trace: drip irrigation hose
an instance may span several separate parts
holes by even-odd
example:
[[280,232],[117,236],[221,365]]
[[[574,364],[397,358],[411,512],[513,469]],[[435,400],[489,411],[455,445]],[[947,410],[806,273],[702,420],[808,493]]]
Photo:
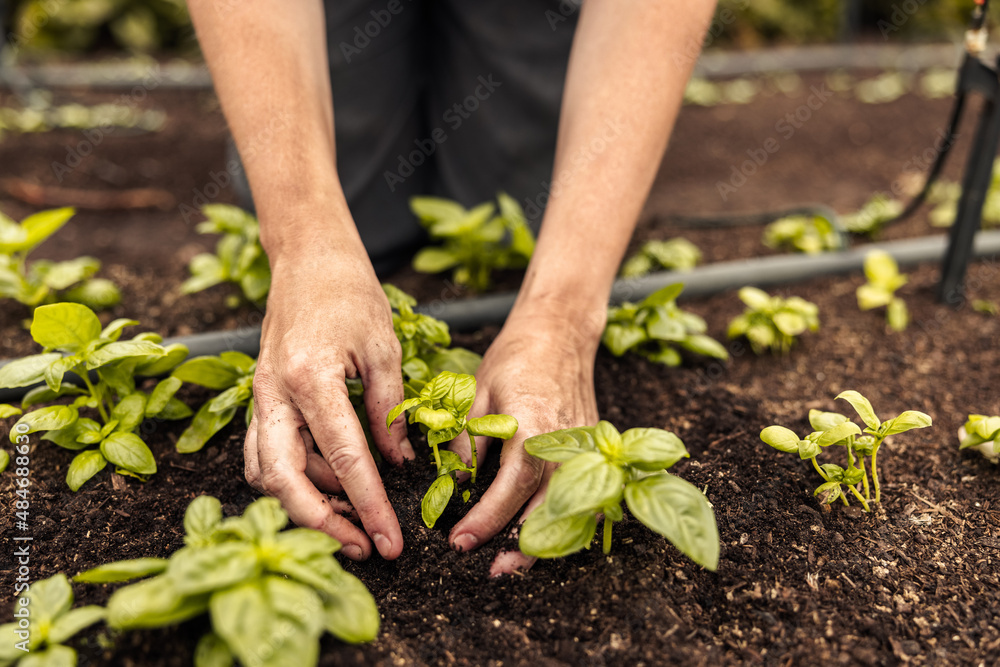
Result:
[[[661,272],[634,279],[621,279],[614,283],[610,303],[618,304],[624,301],[638,301],[664,286],[678,282],[685,283],[684,298],[707,296],[749,285],[764,287],[802,281],[822,276],[861,271],[866,253],[876,249],[887,251],[902,266],[941,260],[947,246],[947,236],[941,235],[867,245],[846,251],[814,255],[790,254],[710,264],[685,272]],[[416,310],[443,320],[455,331],[471,331],[485,326],[502,324],[514,303],[516,293],[505,293],[470,299],[445,301],[419,306]],[[247,327],[231,331],[211,332],[165,339],[162,344],[182,343],[189,347],[190,356],[213,355],[229,350],[239,351],[254,357],[259,354],[260,327]],[[974,256],[1000,261],[1000,231],[979,232],[974,247]],[[20,399],[30,388],[0,389],[0,402],[12,402]]]

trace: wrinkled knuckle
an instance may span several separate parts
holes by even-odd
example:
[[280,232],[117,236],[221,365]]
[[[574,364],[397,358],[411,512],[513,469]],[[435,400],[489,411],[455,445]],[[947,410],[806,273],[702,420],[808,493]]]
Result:
[[397,369],[400,367],[402,358],[402,348],[398,340],[393,336],[388,338],[379,340],[374,340],[369,344],[367,354],[370,366],[376,368],[384,370],[393,369]]
[[517,488],[533,490],[537,488],[541,480],[544,465],[543,460],[528,456],[517,462],[514,472],[514,482]]
[[305,351],[297,351],[289,355],[284,365],[284,380],[286,385],[292,392],[307,391],[311,388],[314,382],[314,374],[317,367],[317,358]]
[[285,481],[284,476],[278,471],[273,468],[259,471],[257,475],[257,487],[265,494],[271,496],[275,496],[279,494],[285,486]]
[[342,482],[355,476],[359,470],[361,463],[360,457],[348,447],[337,447],[324,452],[324,457],[327,462],[336,475]]

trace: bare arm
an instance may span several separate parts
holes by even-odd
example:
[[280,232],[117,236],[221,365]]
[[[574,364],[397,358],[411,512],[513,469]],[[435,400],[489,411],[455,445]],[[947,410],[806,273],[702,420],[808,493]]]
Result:
[[[501,530],[527,500],[527,512],[541,502],[550,470],[524,452],[523,441],[530,435],[597,422],[593,382],[593,362],[604,325],[611,286],[666,147],[693,64],[691,45],[700,44],[715,2],[590,0],[584,3],[571,54],[561,115],[552,189],[536,249],[515,306],[478,372],[480,390],[472,415],[504,411],[517,417],[521,425],[516,437],[504,444],[499,475],[482,500],[451,532],[452,545],[461,550],[473,548]],[[501,554],[493,573],[504,572],[531,564],[522,554]]]
[[[272,267],[272,282],[254,385],[254,415],[245,444],[246,472],[249,483],[278,498],[297,524],[326,531],[343,542],[346,556],[365,559],[371,552],[371,538],[384,558],[396,558],[402,548],[402,535],[346,392],[345,377],[362,377],[370,422],[377,425],[403,396],[399,365],[400,349],[392,330],[390,311],[348,209],[336,170],[333,121],[322,4],[317,0],[288,3],[274,0],[235,3],[189,0],[189,7],[223,107],[246,168],[261,224],[261,237]],[[394,463],[413,455],[401,422],[395,424],[391,434],[375,428],[376,445]],[[321,490],[347,493],[364,526],[364,532],[334,510]],[[314,439],[320,454],[312,452]]]

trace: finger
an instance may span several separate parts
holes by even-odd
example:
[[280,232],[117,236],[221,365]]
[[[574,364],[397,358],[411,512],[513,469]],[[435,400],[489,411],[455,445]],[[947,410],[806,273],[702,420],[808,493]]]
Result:
[[244,475],[247,481],[251,486],[259,491],[262,491],[260,484],[260,470],[258,461],[257,442],[257,419],[255,415],[250,422],[244,444]]
[[450,540],[453,548],[460,551],[470,550],[485,542],[498,533],[537,490],[542,479],[544,461],[528,454],[523,447],[524,437],[516,437],[504,444],[498,474],[481,499],[451,531]]
[[364,560],[371,554],[371,543],[363,531],[335,511],[326,496],[318,491],[305,474],[307,463],[307,453],[299,431],[301,417],[291,405],[277,403],[260,412],[261,416],[256,434],[260,489],[265,493],[278,499],[295,524],[327,533],[342,543],[342,553],[353,560]]
[[382,557],[390,560],[398,557],[402,549],[402,534],[394,511],[389,502],[376,466],[368,449],[365,436],[349,399],[346,386],[342,381],[338,383],[322,383],[311,391],[303,392],[298,407],[309,426],[318,448],[356,510],[365,530],[371,537]]
[[[490,567],[490,576],[495,577],[529,569],[537,560],[537,557],[529,556],[518,550],[516,551],[502,551],[498,553]],[[518,536],[520,527],[531,513],[543,502],[550,477],[556,466],[550,463],[545,466],[542,480],[538,490],[528,502],[523,511],[516,527],[511,530],[510,535],[515,540]]]
[[324,458],[316,452],[310,451],[307,455],[307,459],[305,473],[309,480],[319,489],[329,494],[340,494],[344,492],[343,488],[332,469]]
[[375,352],[372,365],[363,370],[364,400],[371,433],[376,446],[391,463],[398,465],[405,459],[415,459],[415,454],[413,448],[407,437],[406,421],[404,415],[400,415],[391,425],[391,429],[386,429],[386,419],[391,409],[404,400],[404,394],[399,362],[397,357],[394,366],[385,367],[380,361],[381,355]]

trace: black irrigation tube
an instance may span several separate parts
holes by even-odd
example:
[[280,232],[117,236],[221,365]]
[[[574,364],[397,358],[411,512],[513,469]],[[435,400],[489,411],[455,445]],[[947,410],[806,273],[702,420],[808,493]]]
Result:
[[[941,235],[866,245],[843,251],[813,255],[791,254],[716,263],[696,268],[687,272],[661,272],[634,279],[615,281],[611,296],[611,303],[638,300],[667,285],[677,282],[685,283],[684,298],[703,297],[749,285],[764,287],[798,282],[822,276],[862,271],[865,256],[872,250],[881,249],[893,256],[902,267],[941,260],[947,245],[947,236]],[[463,331],[475,330],[483,326],[502,324],[515,300],[515,293],[504,293],[471,299],[439,300],[416,309],[443,320],[454,330]],[[259,354],[260,326],[164,339],[164,344],[181,343],[189,347],[190,356],[213,355],[226,350],[236,350],[255,357]],[[975,242],[974,257],[997,261],[1000,254],[1000,231],[979,232]],[[0,389],[0,403],[18,400],[29,388]]]

